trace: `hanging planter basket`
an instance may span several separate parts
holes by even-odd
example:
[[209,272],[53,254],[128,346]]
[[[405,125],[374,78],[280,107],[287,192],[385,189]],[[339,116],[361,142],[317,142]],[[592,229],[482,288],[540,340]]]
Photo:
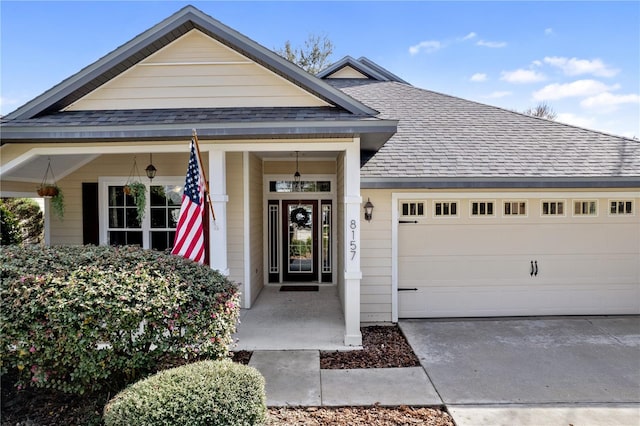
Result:
[[146,186],[142,183],[138,167],[134,156],[133,164],[128,178],[123,188],[123,192],[127,195],[132,197],[136,206],[137,212],[137,218],[139,222],[142,222],[145,214],[146,204]]
[[39,196],[51,199],[51,206],[54,214],[61,219],[64,217],[64,197],[61,189],[57,186],[54,174],[51,165],[51,160],[49,157],[48,161],[48,165],[41,183],[37,190]]

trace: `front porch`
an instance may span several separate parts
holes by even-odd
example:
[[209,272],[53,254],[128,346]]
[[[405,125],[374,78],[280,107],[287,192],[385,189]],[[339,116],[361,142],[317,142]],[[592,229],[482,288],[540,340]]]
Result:
[[319,291],[280,291],[280,285],[266,285],[250,309],[241,309],[239,329],[233,337],[237,343],[233,350],[337,350],[354,349],[354,346],[345,346],[345,323],[343,311],[338,295],[337,285],[319,285]]

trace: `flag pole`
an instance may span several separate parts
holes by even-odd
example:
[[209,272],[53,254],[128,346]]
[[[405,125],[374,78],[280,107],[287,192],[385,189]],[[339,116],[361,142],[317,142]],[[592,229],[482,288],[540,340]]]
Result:
[[215,214],[211,200],[210,195],[208,179],[204,170],[201,154],[199,147],[199,143],[197,135],[196,129],[192,129],[192,135],[194,139],[199,162],[201,167],[200,166],[202,176],[203,176],[205,187],[206,196],[210,211],[215,225],[216,219]]

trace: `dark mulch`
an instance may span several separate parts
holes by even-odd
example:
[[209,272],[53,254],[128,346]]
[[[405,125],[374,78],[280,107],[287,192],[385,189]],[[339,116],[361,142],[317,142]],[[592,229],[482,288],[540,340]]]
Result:
[[363,349],[350,351],[323,351],[320,355],[321,369],[345,369],[413,367],[420,366],[419,360],[414,353],[400,329],[397,325],[390,326],[371,326],[361,328],[363,340]]
[[248,365],[253,352],[249,351],[237,351],[231,353],[231,359],[235,362],[245,365]]

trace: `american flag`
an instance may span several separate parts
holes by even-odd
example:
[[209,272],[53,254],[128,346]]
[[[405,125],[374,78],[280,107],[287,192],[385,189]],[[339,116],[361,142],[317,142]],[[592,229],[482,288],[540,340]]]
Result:
[[192,260],[202,264],[205,258],[205,254],[203,230],[203,219],[204,197],[203,181],[195,145],[193,138],[190,147],[190,156],[180,211],[172,253]]

